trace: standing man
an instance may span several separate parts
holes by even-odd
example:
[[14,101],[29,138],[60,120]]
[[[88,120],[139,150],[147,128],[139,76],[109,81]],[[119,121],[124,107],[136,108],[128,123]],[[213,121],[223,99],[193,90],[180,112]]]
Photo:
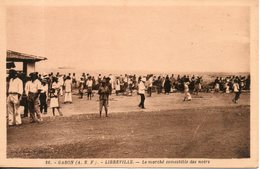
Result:
[[108,101],[107,103],[109,92],[110,92],[108,86],[106,85],[106,81],[104,78],[101,83],[102,83],[100,87],[99,88],[98,93],[100,96],[99,95],[100,105],[100,118],[101,116],[103,106],[105,109],[105,113],[107,118],[108,116],[108,110],[107,105]]
[[87,94],[88,100],[91,100],[92,96],[92,91],[93,81],[91,76],[89,76],[87,82],[86,81],[87,90]]
[[[39,108],[39,101],[38,99],[39,93],[41,90],[41,84],[39,80],[38,79],[37,75],[35,73],[31,73],[30,75],[31,81],[28,81],[26,84],[25,88],[25,92],[28,98],[28,106],[30,114],[30,116],[32,119],[31,123],[42,121],[42,119]],[[36,117],[35,115],[36,113]]]
[[64,81],[65,90],[65,94],[64,103],[70,103],[71,105],[72,101],[72,82],[70,76],[67,76],[65,82]]
[[147,88],[148,92],[148,96],[151,97],[152,93],[153,79],[153,75],[149,75],[152,76],[148,79],[147,83],[148,89]]
[[72,78],[72,82],[73,88],[76,88],[77,84],[76,77],[75,73],[73,73]]
[[44,114],[47,114],[47,106],[48,92],[49,90],[46,79],[43,79],[42,81],[40,94],[39,98],[40,102],[40,111],[42,114],[44,109]]
[[107,97],[107,105],[109,108],[109,97],[112,93],[112,84],[110,82],[111,79],[108,77],[106,79],[106,86],[108,87],[109,91],[109,93]]
[[23,85],[22,80],[17,77],[17,73],[15,70],[11,69],[9,73],[10,73],[9,76],[10,78],[8,90],[7,105],[7,111],[8,121],[8,125],[17,125],[21,124],[21,118],[18,109],[20,105],[20,98],[23,93]]
[[233,86],[233,90],[235,94],[235,96],[232,101],[235,103],[237,103],[240,97],[241,91],[241,89],[238,82],[238,79],[235,79]]
[[170,95],[169,94],[171,89],[171,83],[167,74],[164,84],[165,95],[166,94]]
[[63,91],[64,83],[64,79],[62,75],[59,75],[58,78],[58,82],[60,86],[60,95],[63,96]]
[[145,84],[144,84],[146,80],[146,78],[142,78],[138,85],[138,93],[140,96],[141,100],[139,106],[140,108],[145,109],[144,105],[145,97]]

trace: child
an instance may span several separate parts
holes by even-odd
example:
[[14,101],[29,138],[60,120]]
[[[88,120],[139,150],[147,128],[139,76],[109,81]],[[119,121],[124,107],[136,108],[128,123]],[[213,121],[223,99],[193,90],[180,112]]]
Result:
[[58,95],[58,90],[56,90],[52,88],[50,91],[50,107],[51,107],[53,112],[53,116],[55,116],[55,107],[58,111],[60,116],[63,116],[62,111],[61,113],[59,104]]

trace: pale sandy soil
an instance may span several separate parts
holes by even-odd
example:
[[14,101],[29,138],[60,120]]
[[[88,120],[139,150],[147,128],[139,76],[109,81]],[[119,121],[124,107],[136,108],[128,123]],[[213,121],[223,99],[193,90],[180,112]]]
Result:
[[232,103],[233,94],[222,94],[202,93],[190,102],[182,102],[183,94],[177,93],[167,95],[159,95],[155,94],[151,97],[146,97],[146,109],[142,110],[137,107],[139,100],[138,96],[127,97],[125,96],[111,96],[109,109],[110,113],[108,118],[98,118],[98,106],[97,95],[90,102],[85,98],[79,101],[76,95],[73,96],[73,104],[62,104],[62,110],[65,117],[51,116],[50,110],[42,123],[38,124],[30,124],[27,119],[23,119],[23,125],[16,127],[8,127],[7,132],[7,158],[129,158],[208,158],[248,158],[250,155],[250,97],[249,93],[243,93],[239,104]]

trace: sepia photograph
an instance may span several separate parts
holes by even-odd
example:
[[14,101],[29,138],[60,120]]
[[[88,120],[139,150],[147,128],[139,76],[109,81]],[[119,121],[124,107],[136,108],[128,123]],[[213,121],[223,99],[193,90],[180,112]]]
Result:
[[[213,0],[179,1],[174,0],[160,1],[131,0],[105,1],[100,0],[72,1],[32,1],[14,0],[3,4],[4,13],[5,39],[4,58],[2,96],[2,123],[1,137],[3,150],[1,166],[84,167],[200,167],[258,167],[258,28],[258,0],[245,0],[218,2]],[[222,160],[232,162],[228,164]],[[23,165],[18,161],[24,161]]]

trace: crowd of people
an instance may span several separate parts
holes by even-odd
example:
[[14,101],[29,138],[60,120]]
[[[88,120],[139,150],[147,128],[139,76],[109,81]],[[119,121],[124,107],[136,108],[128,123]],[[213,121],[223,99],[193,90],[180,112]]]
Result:
[[[106,118],[108,114],[109,97],[113,92],[116,95],[132,96],[136,92],[140,97],[140,102],[138,106],[143,109],[145,108],[145,96],[152,97],[152,93],[162,94],[163,93],[167,95],[174,92],[183,92],[184,96],[183,101],[191,101],[192,97],[191,94],[197,94],[200,92],[212,92],[235,93],[235,96],[233,100],[234,104],[238,102],[242,90],[250,90],[250,76],[238,76],[218,77],[213,81],[205,83],[203,80],[202,76],[198,76],[178,75],[176,78],[174,74],[165,76],[149,74],[145,76],[128,75],[128,74],[116,76],[111,74],[107,76],[103,76],[100,74],[97,76],[93,76],[87,73],[83,73],[77,78],[75,73],[71,74],[71,73],[61,75],[60,72],[47,74],[46,73],[40,74],[37,72],[30,73],[29,77],[27,77],[22,73],[17,73],[15,70],[11,69],[7,78],[7,113],[8,125],[18,125],[22,123],[21,118],[21,112],[23,112],[23,117],[30,117],[30,122],[34,123],[43,121],[42,115],[47,114],[48,106],[52,109],[53,116],[57,115],[55,114],[56,109],[60,117],[64,115],[61,110],[61,100],[60,98],[64,96],[64,104],[70,104],[73,102],[72,97],[73,91],[82,99],[86,96],[87,100],[91,100],[94,94],[99,94],[99,114],[101,118],[103,107],[104,107]],[[97,91],[94,93],[93,90]]]

